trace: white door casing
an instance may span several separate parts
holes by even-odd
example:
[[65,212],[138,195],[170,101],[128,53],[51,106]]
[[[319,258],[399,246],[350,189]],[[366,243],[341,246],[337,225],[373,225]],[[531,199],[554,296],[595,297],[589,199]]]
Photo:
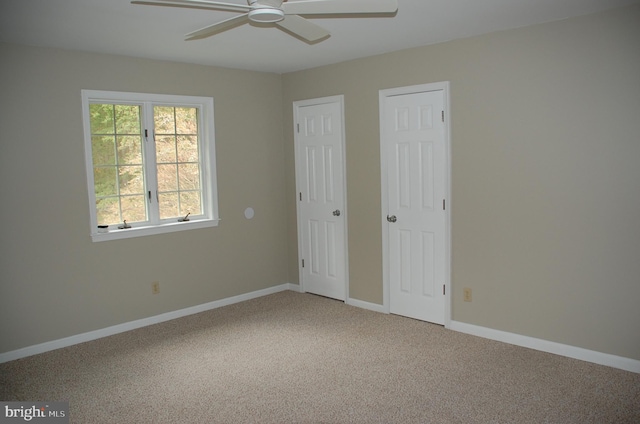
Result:
[[299,272],[302,291],[321,295],[345,301],[348,287],[346,224],[347,220],[345,179],[344,112],[344,101],[343,96],[328,97],[294,102],[294,133],[296,172]]
[[448,83],[438,83],[380,91],[383,253],[384,307],[389,312],[435,323],[448,325],[450,318],[450,233],[449,170]]

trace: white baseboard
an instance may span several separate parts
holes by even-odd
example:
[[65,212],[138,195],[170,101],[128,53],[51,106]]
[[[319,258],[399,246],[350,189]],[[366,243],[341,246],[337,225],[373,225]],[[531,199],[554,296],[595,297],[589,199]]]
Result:
[[640,373],[640,361],[632,359],[572,346],[516,334],[456,321],[451,321],[450,325],[446,328],[456,331],[489,339],[559,355],[571,358],[616,368],[636,373]]
[[384,313],[389,313],[385,309],[383,305],[376,304],[352,298],[347,298],[345,303],[349,305],[366,309],[377,312]]
[[289,283],[288,286],[289,287],[288,289],[299,293],[303,293],[301,285],[297,284]]
[[0,354],[0,363],[6,362],[61,348],[109,336],[147,326],[190,315],[260,297],[287,290],[298,291],[298,285],[287,283],[281,285],[268,288],[211,302],[182,309],[105,328],[27,347],[12,351]]
[[[6,362],[65,347],[105,337],[178,318],[268,295],[287,290],[301,292],[301,286],[296,284],[286,283],[281,285],[170,312],[97,330],[31,346],[0,354],[0,363]],[[452,320],[447,328],[455,331],[545,352],[616,368],[640,374],[640,361],[632,359],[553,342],[456,321]],[[381,313],[388,313],[382,305],[371,303],[356,299],[348,298],[345,304]]]

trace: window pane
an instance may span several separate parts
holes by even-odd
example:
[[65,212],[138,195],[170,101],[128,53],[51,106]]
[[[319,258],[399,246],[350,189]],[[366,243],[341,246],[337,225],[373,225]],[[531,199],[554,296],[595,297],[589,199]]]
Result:
[[118,162],[119,165],[136,164],[142,164],[142,141],[141,136],[117,136]]
[[156,157],[157,163],[176,163],[176,151],[175,136],[171,135],[169,136],[156,136]]
[[177,107],[179,108],[175,108],[176,118],[176,132],[179,134],[197,134],[197,108]]
[[199,172],[199,168],[198,164],[178,164],[179,186],[179,190],[194,190],[199,188],[200,184]]
[[96,197],[103,197],[117,195],[117,181],[116,166],[111,167],[94,167],[94,186]]
[[160,218],[163,219],[177,217],[181,214],[178,213],[178,193],[164,193],[159,195]]
[[174,134],[175,132],[174,107],[163,107],[155,106],[154,109],[154,116],[155,134]]
[[177,180],[177,165],[173,164],[169,164],[165,165],[157,165],[158,175],[158,188],[160,192],[177,191],[178,187]]
[[178,162],[199,162],[198,145],[198,140],[197,136],[177,136],[177,146]]
[[128,194],[140,194],[144,195],[144,188],[143,171],[142,166],[123,166],[119,168],[119,181],[120,193],[121,195]]
[[183,216],[190,212],[193,215],[199,215],[202,213],[200,193],[199,191],[194,191],[190,192],[180,192],[180,215]]
[[92,134],[114,134],[114,118],[113,114],[114,110],[113,105],[109,104],[89,104],[90,116],[90,125]]
[[183,216],[190,212],[193,216],[202,214],[200,170],[198,123],[198,109],[193,107],[181,107],[155,106],[154,111],[154,119],[156,139],[156,153],[158,180],[158,186],[160,198],[160,216],[164,219]]
[[140,134],[140,106],[134,105],[115,105],[116,133],[119,134]]
[[116,197],[110,197],[108,198],[96,199],[97,221],[98,225],[109,225],[118,223],[122,222],[120,216],[118,198]]
[[125,220],[130,223],[134,222],[147,221],[146,212],[146,203],[144,195],[138,196],[122,196],[121,198],[122,220]]
[[92,157],[94,168],[94,188],[96,196],[96,204],[97,220],[99,225],[110,225],[120,223],[125,219],[131,222],[143,221],[147,220],[146,204],[144,193],[144,184],[141,127],[140,121],[141,107],[136,105],[90,104],[90,119],[92,138]]
[[113,136],[92,136],[92,154],[94,166],[101,165],[116,165],[115,156],[115,141]]

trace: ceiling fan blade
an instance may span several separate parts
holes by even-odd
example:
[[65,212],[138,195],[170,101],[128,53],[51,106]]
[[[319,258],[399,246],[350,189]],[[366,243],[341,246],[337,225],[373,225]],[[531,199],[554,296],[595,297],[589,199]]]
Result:
[[251,10],[250,6],[212,1],[204,0],[134,0],[130,2],[133,4],[160,6],[178,7],[211,10],[238,12],[247,12]]
[[246,13],[241,15],[225,20],[190,33],[185,35],[185,40],[187,41],[201,39],[206,38],[248,22],[249,22],[248,14]]
[[330,35],[330,33],[325,29],[297,15],[287,15],[284,19],[275,23],[279,27],[301,38],[310,42],[317,41]]
[[317,14],[356,14],[379,13],[394,13],[398,10],[397,0],[297,0],[283,3],[281,8],[287,15],[294,14],[310,15]]

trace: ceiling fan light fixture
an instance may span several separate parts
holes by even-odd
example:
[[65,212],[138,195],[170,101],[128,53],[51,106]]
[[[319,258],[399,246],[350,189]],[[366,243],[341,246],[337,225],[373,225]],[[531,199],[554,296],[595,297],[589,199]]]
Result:
[[252,10],[248,13],[248,17],[251,21],[261,23],[271,23],[280,21],[284,19],[284,13],[282,10],[274,8],[258,8]]

